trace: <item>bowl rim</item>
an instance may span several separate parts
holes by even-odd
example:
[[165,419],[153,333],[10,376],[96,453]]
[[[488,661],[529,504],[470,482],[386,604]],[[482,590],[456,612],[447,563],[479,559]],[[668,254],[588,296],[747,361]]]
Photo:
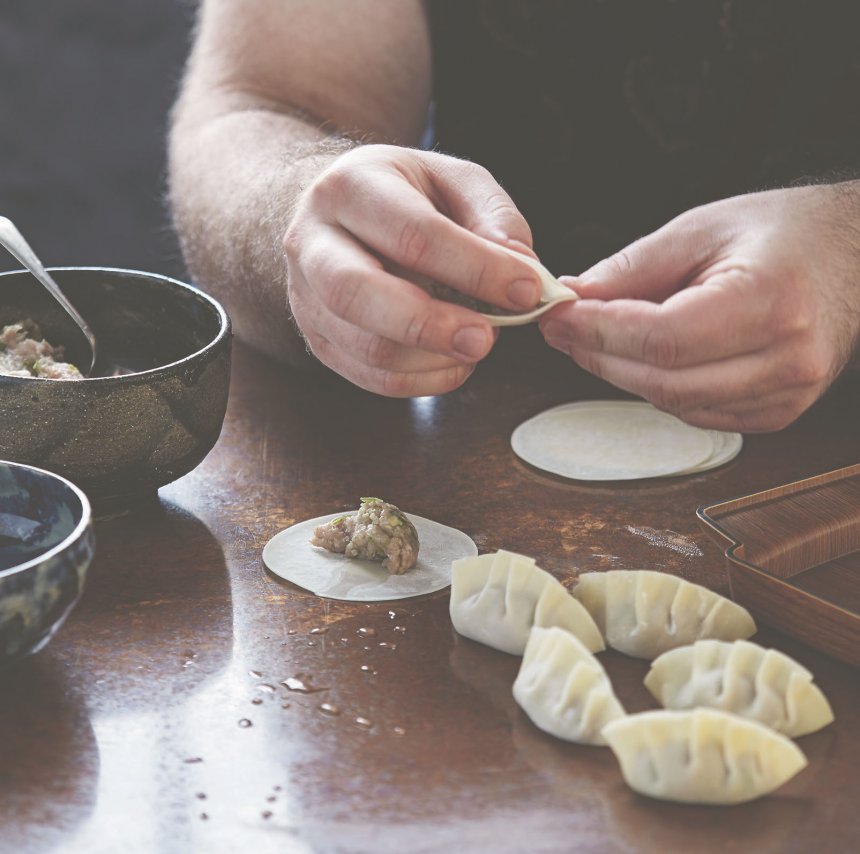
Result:
[[[193,360],[212,349],[231,334],[231,321],[224,307],[216,300],[197,287],[165,275],[138,270],[124,268],[92,266],[73,266],[45,268],[50,272],[83,272],[120,274],[127,276],[159,280],[189,292],[211,305],[219,319],[219,329],[217,335],[200,349],[176,361],[145,370],[117,376],[101,377],[85,377],[70,379],[0,375],[0,380],[3,384],[16,385],[37,382],[62,385],[71,384],[112,384],[116,383],[131,384],[145,382],[163,372],[172,372],[176,367]],[[16,270],[0,271],[0,278],[11,275],[30,274],[25,268]]]
[[40,475],[44,475],[61,482],[75,494],[81,502],[82,511],[80,520],[71,532],[60,542],[48,550],[25,562],[0,571],[0,579],[25,571],[38,565],[60,553],[80,538],[92,522],[92,511],[90,502],[83,490],[64,477],[48,470],[25,464],[6,460],[0,460],[0,466],[4,466],[32,471]]

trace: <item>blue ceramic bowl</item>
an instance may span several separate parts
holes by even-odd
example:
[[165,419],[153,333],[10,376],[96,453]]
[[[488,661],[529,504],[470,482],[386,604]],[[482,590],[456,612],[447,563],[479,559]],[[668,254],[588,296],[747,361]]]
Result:
[[94,543],[90,505],[84,493],[70,482],[54,474],[28,466],[0,461],[0,667],[41,649],[57,631],[81,596],[87,570],[93,557]]

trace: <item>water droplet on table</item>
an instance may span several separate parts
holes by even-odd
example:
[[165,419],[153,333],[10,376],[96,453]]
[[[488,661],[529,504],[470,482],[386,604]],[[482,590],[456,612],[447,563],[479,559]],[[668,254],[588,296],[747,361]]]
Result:
[[369,719],[359,716],[354,719],[353,723],[358,727],[365,729],[370,729],[373,725]]
[[357,630],[357,634],[363,637],[367,638],[371,638],[376,637],[377,633],[376,629],[369,627],[362,627]]
[[319,710],[324,714],[331,716],[336,716],[340,715],[340,709],[336,706],[332,704],[328,703],[323,703],[318,706]]
[[281,683],[290,691],[301,693],[313,693],[327,690],[327,688],[321,688],[312,686],[301,679],[297,677],[289,677]]
[[248,728],[253,726],[251,719],[243,718],[238,721],[238,726],[241,728]]

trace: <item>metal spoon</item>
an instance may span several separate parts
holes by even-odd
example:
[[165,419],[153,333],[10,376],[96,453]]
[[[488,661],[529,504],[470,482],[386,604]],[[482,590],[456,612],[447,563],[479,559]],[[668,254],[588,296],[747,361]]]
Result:
[[87,377],[91,374],[96,361],[97,343],[94,335],[85,321],[49,274],[17,228],[8,218],[0,216],[0,244],[21,262],[27,269],[49,292],[76,324],[88,342],[91,354],[90,364],[87,370],[81,372]]

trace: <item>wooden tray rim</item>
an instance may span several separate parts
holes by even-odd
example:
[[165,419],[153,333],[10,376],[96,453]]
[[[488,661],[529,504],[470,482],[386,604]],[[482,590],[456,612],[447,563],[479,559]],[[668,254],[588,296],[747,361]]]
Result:
[[740,496],[710,505],[703,505],[697,508],[696,514],[699,521],[709,529],[708,533],[718,535],[723,543],[725,557],[740,569],[747,570],[762,578],[765,583],[781,585],[796,594],[814,600],[836,617],[852,622],[860,622],[860,613],[849,609],[796,586],[784,579],[770,573],[761,567],[741,557],[736,552],[745,545],[732,535],[715,519],[709,514],[719,510],[730,511],[736,504],[738,509],[755,506],[760,501],[765,501],[780,497],[793,495],[819,486],[860,475],[860,462],[850,466],[747,495]]

